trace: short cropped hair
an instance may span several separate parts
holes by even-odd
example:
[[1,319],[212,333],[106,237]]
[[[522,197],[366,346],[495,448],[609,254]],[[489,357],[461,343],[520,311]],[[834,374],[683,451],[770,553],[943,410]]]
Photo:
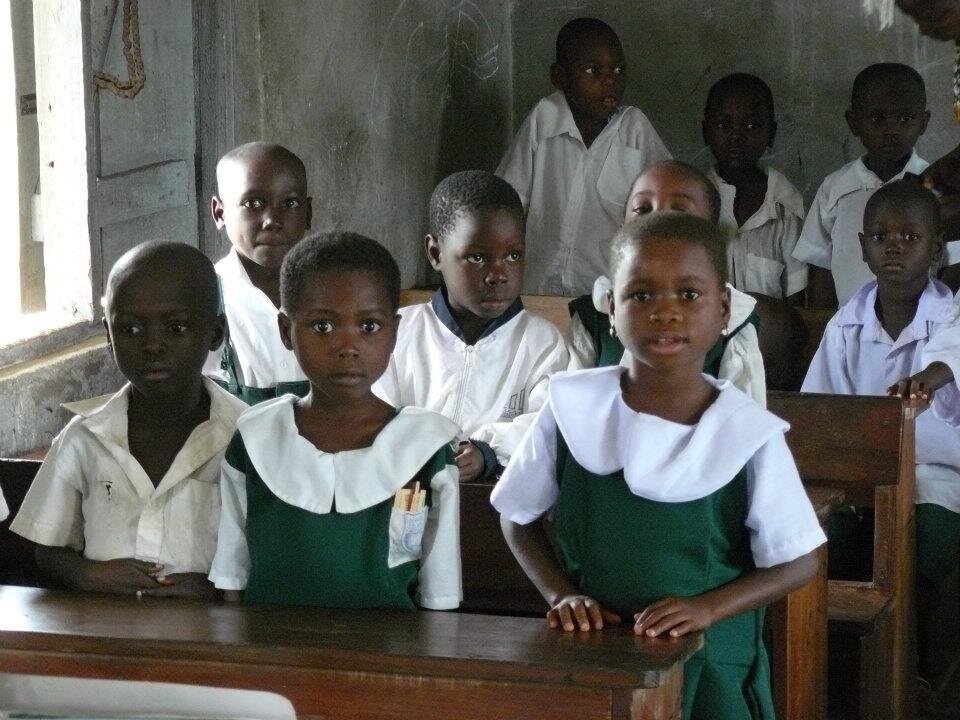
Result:
[[628,251],[647,239],[674,239],[698,245],[704,248],[721,284],[725,283],[727,278],[726,243],[725,235],[718,225],[708,220],[686,213],[671,211],[648,213],[623,225],[613,238],[609,253],[609,263],[610,279],[614,278],[621,263]]
[[429,204],[429,223],[430,233],[440,241],[452,232],[460,216],[487,210],[504,210],[513,213],[519,217],[523,218],[523,205],[515,189],[505,180],[487,171],[475,170],[468,170],[449,175],[438,184],[432,193]]
[[274,143],[262,141],[254,141],[239,145],[226,153],[219,159],[216,168],[218,186],[221,181],[221,177],[226,167],[234,163],[242,164],[252,159],[258,159],[268,157],[273,157],[289,167],[306,188],[307,182],[307,174],[305,165],[301,158],[284,146]]
[[135,280],[137,275],[167,273],[173,273],[182,278],[185,284],[199,292],[204,312],[214,316],[221,313],[219,284],[212,261],[196,247],[185,243],[163,240],[151,240],[139,244],[122,255],[113,265],[106,280],[104,296],[101,301],[104,311],[109,314],[114,298],[124,283]]
[[733,73],[723,77],[713,84],[708,93],[705,106],[705,115],[709,113],[713,105],[719,102],[721,97],[736,92],[756,92],[763,100],[768,119],[771,126],[775,123],[775,114],[773,96],[770,88],[767,83],[756,75],[745,73]]
[[569,67],[575,57],[577,49],[584,40],[589,37],[607,36],[613,38],[619,44],[619,38],[614,30],[606,23],[596,18],[588,17],[581,17],[570,21],[561,28],[556,39],[556,47],[555,62],[562,67]]
[[296,309],[305,283],[311,275],[357,271],[366,272],[376,277],[386,291],[392,310],[399,308],[401,279],[398,265],[388,250],[376,241],[353,232],[328,232],[312,235],[302,240],[289,251],[282,264],[280,274],[280,294],[282,307],[288,312]]
[[899,208],[911,207],[920,209],[936,233],[940,233],[940,210],[938,202],[935,196],[915,179],[902,179],[882,185],[869,199],[864,210],[864,228],[872,216],[882,208],[890,207]]
[[900,63],[876,63],[865,68],[858,73],[854,80],[851,95],[851,107],[855,108],[860,106],[862,102],[862,97],[867,88],[873,85],[903,80],[914,83],[921,97],[923,106],[926,107],[927,102],[924,79],[913,67]]
[[634,182],[634,187],[640,178],[654,169],[667,168],[679,171],[700,185],[706,199],[710,218],[714,223],[718,223],[721,212],[721,197],[716,186],[702,170],[680,160],[671,159],[657,162],[647,167]]

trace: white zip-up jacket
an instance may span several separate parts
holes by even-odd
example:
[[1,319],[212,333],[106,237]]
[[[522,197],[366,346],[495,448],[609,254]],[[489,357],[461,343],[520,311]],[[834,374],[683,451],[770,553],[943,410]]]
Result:
[[489,324],[475,344],[467,346],[442,292],[438,289],[431,302],[402,308],[397,343],[386,372],[373,389],[374,393],[394,406],[417,406],[440,413],[457,423],[462,431],[461,440],[472,440],[489,445],[504,466],[546,398],[549,375],[566,368],[570,359],[560,331],[547,320],[531,315],[524,310],[519,299],[504,313]]

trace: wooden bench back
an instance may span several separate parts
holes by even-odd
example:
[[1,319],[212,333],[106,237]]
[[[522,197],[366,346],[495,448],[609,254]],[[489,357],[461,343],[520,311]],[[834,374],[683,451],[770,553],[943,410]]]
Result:
[[11,531],[9,526],[19,509],[25,495],[40,466],[41,462],[30,460],[0,459],[0,485],[10,511],[9,517],[0,524],[0,584],[35,586],[40,584],[34,555],[35,545],[30,541]]

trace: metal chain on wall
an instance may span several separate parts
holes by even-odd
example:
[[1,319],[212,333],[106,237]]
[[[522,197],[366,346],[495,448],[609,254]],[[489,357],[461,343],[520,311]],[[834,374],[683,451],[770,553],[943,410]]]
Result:
[[145,76],[140,43],[138,9],[138,0],[123,0],[122,33],[123,53],[126,63],[129,80],[121,81],[117,76],[103,72],[95,73],[94,82],[97,89],[106,89],[122,98],[133,99],[145,85]]

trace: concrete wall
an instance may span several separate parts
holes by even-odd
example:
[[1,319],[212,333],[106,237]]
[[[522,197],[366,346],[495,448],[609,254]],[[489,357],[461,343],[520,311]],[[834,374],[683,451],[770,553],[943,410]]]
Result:
[[625,102],[643,108],[675,156],[705,167],[713,161],[701,138],[700,125],[707,91],[714,81],[733,71],[753,72],[766,80],[773,90],[780,132],[767,160],[786,174],[810,200],[825,175],[862,153],[860,143],[850,136],[843,118],[855,74],[866,65],[882,61],[903,62],[916,68],[926,80],[932,120],[917,148],[930,161],[960,142],[960,135],[952,118],[953,44],[922,39],[912,21],[894,10],[890,27],[881,30],[881,15],[863,8],[886,5],[876,0],[701,0],[687,2],[527,0],[515,3],[513,19],[515,113],[517,125],[540,97],[552,90],[548,76],[557,31],[566,21],[579,16],[596,16],[611,24],[621,37],[628,63]]

